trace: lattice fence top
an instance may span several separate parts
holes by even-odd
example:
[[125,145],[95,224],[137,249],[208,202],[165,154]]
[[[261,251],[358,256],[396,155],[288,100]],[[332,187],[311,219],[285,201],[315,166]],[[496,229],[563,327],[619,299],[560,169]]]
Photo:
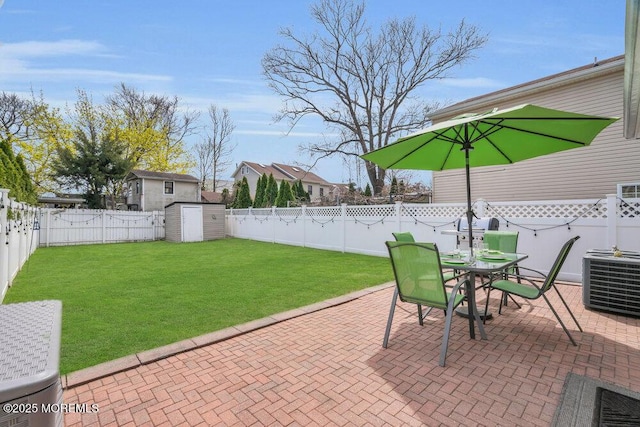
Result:
[[529,203],[507,204],[503,203],[497,204],[488,204],[485,208],[485,216],[492,217],[517,218],[606,218],[607,214],[606,200],[597,200],[592,201],[583,201],[562,203],[562,202]]
[[251,210],[252,214],[256,216],[271,216],[272,214],[272,210],[269,208],[255,208]]
[[640,218],[640,201],[619,199],[618,203],[618,207],[617,211],[618,217],[623,218]]
[[[492,203],[481,201],[475,202],[473,208],[476,213],[481,212],[483,217],[510,218],[572,218],[603,219],[608,217],[607,199],[593,200],[525,202],[500,202]],[[466,211],[466,204],[411,204],[401,203],[400,208],[400,215],[421,221],[427,218],[460,218],[464,216]],[[396,205],[351,205],[346,207],[346,217],[369,217],[384,218],[396,215]],[[297,218],[303,216],[303,207],[290,208],[232,209],[233,215],[242,216],[252,215],[258,217],[268,217],[274,215],[281,218]],[[618,198],[617,209],[618,218],[640,218],[640,201],[633,199],[624,200]],[[305,207],[305,216],[313,218],[335,218],[342,215],[342,206],[327,206],[325,207]],[[87,219],[78,219],[79,222]],[[227,214],[232,213],[228,209]]]
[[314,217],[336,217],[341,216],[341,207],[332,206],[330,207],[315,207],[307,208],[306,211],[307,215]]
[[346,215],[354,217],[385,217],[395,215],[395,205],[366,205],[364,206],[347,206]]
[[302,215],[302,208],[277,208],[276,207],[275,212],[278,217],[298,217]]
[[443,218],[460,217],[464,215],[467,209],[465,205],[456,206],[454,205],[438,205],[420,204],[412,205],[402,204],[402,214],[408,216],[414,217]]

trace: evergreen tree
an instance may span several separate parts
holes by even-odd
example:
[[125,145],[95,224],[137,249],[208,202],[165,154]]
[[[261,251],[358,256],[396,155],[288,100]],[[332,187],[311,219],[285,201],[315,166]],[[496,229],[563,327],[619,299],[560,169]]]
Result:
[[288,207],[290,202],[294,201],[294,197],[291,188],[290,184],[284,179],[283,179],[279,188],[275,204],[278,207]]
[[303,184],[301,180],[297,180],[294,184],[292,190],[294,194],[295,198],[299,203],[303,203],[308,202],[310,201],[310,197],[308,192],[305,191],[304,188]]
[[399,194],[404,194],[406,190],[406,186],[404,182],[404,180],[400,180],[399,184],[398,185],[398,190]]
[[235,181],[233,187],[233,200],[231,204],[231,208],[235,209],[239,208],[239,199],[240,193],[241,181]]
[[266,189],[268,181],[268,177],[267,177],[266,173],[259,177],[258,179],[253,207],[256,208],[261,208],[265,207],[265,203]]
[[10,190],[10,195],[13,199],[34,204],[37,202],[37,196],[29,174],[26,169],[21,155],[15,156],[8,140],[0,140],[0,188],[6,188]]
[[125,176],[131,168],[131,162],[125,158],[124,152],[125,146],[110,135],[105,135],[101,137],[94,132],[86,132],[78,128],[71,148],[61,147],[58,151],[58,158],[52,163],[52,169],[58,181],[67,186],[74,186],[85,190],[85,195],[89,208],[103,208],[102,194],[117,185]]
[[278,186],[276,180],[271,173],[268,178],[266,189],[265,206],[268,207],[274,206],[275,204],[278,193]]
[[372,193],[371,192],[371,188],[369,183],[368,182],[364,191],[363,195],[367,197],[371,197]]
[[398,194],[398,186],[397,181],[395,176],[392,178],[390,190],[390,195],[393,195]]
[[250,195],[250,191],[248,183],[246,176],[244,176],[240,184],[238,194],[237,200],[237,204],[236,208],[242,209],[252,207],[252,201]]
[[232,199],[228,188],[224,188],[221,193],[221,203],[224,203],[227,208],[232,207],[233,200]]

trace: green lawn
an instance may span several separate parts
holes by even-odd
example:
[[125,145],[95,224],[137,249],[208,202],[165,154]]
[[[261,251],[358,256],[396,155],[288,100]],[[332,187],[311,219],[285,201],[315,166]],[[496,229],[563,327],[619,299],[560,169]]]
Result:
[[256,319],[392,280],[392,271],[388,259],[384,258],[319,250],[238,239],[226,239],[199,243],[179,243],[155,242],[39,248],[17,276],[3,303],[56,299],[63,301],[61,368],[63,374],[117,358]]

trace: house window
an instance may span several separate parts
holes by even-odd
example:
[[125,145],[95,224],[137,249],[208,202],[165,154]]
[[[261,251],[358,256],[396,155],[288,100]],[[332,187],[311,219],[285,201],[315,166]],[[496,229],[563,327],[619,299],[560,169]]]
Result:
[[247,166],[243,166],[241,169],[241,173],[242,175],[246,175],[249,174],[249,167]]
[[320,197],[323,197],[324,195],[324,188],[320,187],[319,192]]
[[135,183],[135,190],[136,194],[139,194],[140,187],[140,183],[141,182],[137,181]]
[[618,197],[623,199],[634,198],[640,198],[640,182],[635,183],[623,183],[617,185],[617,193]]
[[175,194],[174,193],[174,182],[172,181],[165,181],[164,184],[164,194],[169,195]]
[[310,196],[313,194],[313,189],[312,185],[308,185],[307,191]]

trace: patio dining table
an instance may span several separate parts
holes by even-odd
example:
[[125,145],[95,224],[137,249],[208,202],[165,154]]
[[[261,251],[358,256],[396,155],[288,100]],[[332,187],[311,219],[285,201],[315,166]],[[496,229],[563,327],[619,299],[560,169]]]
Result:
[[474,321],[478,323],[478,327],[482,339],[487,339],[481,319],[476,305],[475,296],[475,285],[476,275],[490,275],[499,273],[529,257],[528,255],[520,253],[504,253],[496,251],[490,251],[486,253],[476,253],[473,262],[468,261],[469,251],[460,253],[446,252],[440,254],[442,267],[449,268],[468,274],[469,278],[465,286],[468,304],[472,311],[472,315],[468,315],[469,322],[470,338],[475,339],[475,332]]

